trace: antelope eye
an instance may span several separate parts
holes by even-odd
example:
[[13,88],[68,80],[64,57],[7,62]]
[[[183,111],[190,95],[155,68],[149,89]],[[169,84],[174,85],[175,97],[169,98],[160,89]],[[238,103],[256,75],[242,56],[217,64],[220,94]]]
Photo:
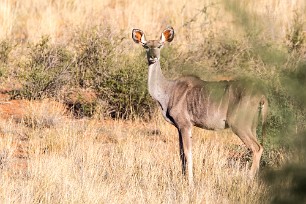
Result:
[[163,46],[163,45],[162,44],[157,47],[160,48]]
[[149,49],[149,45],[148,47],[145,43],[143,46],[145,49]]

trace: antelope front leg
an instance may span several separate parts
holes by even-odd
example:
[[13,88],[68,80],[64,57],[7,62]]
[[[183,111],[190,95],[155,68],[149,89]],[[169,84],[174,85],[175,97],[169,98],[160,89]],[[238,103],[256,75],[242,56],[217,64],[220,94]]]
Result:
[[192,152],[192,142],[191,127],[187,128],[185,128],[179,129],[179,133],[180,151],[180,156],[182,163],[182,172],[185,176],[186,174],[186,165],[187,163],[188,177],[189,185],[192,186],[193,186],[193,171]]

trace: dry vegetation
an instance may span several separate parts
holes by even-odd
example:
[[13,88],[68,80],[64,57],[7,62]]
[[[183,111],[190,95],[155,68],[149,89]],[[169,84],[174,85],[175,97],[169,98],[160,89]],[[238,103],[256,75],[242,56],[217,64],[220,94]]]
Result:
[[[17,124],[11,120],[1,122],[1,152],[1,202],[6,203],[164,203],[201,203],[205,202],[230,203],[238,201],[243,203],[263,201],[267,195],[267,186],[261,180],[250,181],[247,176],[245,148],[237,138],[230,131],[212,134],[206,131],[195,129],[194,146],[194,155],[196,188],[189,190],[187,182],[181,175],[178,153],[177,131],[170,125],[166,124],[162,118],[156,118],[149,123],[139,121],[105,120],[101,121],[90,119],[76,120],[63,114],[63,109],[57,105],[50,106],[50,101],[31,102],[29,108],[24,115],[25,121]],[[248,191],[252,187],[252,194]]]
[[[2,49],[0,55],[1,90],[0,113],[0,203],[268,203],[272,201],[273,185],[260,177],[250,181],[247,176],[247,169],[250,165],[250,156],[248,150],[231,131],[211,132],[195,128],[193,136],[194,171],[195,187],[190,189],[181,174],[178,150],[178,141],[176,129],[164,121],[159,114],[146,99],[145,93],[140,96],[132,91],[129,86],[140,88],[133,82],[143,76],[140,70],[145,68],[145,58],[131,40],[130,35],[132,28],[140,28],[148,34],[147,39],[156,38],[167,25],[173,25],[177,34],[170,48],[165,48],[162,64],[168,74],[174,76],[183,73],[199,73],[203,79],[227,79],[241,72],[248,72],[279,85],[279,67],[260,58],[252,41],[267,40],[274,43],[268,48],[281,47],[282,51],[288,42],[297,53],[291,52],[285,64],[306,58],[305,48],[296,43],[303,42],[302,38],[295,40],[293,27],[304,20],[306,3],[302,0],[290,1],[275,0],[216,1],[205,0],[175,1],[149,1],[144,4],[129,0],[104,1],[94,0],[85,1],[73,0],[34,1],[0,0],[0,36]],[[272,149],[269,143],[262,162],[262,173],[268,168],[278,168],[292,158],[291,151],[284,149]],[[258,21],[262,22],[260,35],[252,38],[247,26],[241,26],[244,22],[236,22],[244,17],[234,13],[232,5],[241,7]],[[75,101],[85,103],[81,113],[90,117],[77,118],[66,106],[53,100],[64,102],[71,101],[76,109]],[[284,123],[282,116],[291,111],[276,115],[277,110],[272,109],[270,129],[274,131]],[[137,102],[144,100],[143,106],[151,111],[150,117],[142,118],[143,110],[136,110],[135,101],[129,101],[125,107],[119,105],[137,96]],[[139,117],[131,117],[135,120],[107,119],[99,111],[104,111],[113,117],[130,118],[125,115],[138,111],[142,112]],[[111,91],[97,86],[117,86],[112,78],[128,84]],[[42,78],[53,72],[51,83],[47,82],[44,90],[38,89],[45,85]],[[83,71],[96,66],[101,66],[106,74],[101,76],[95,69]],[[127,89],[131,95],[126,98],[117,93]],[[28,94],[37,100],[9,100],[13,98],[27,98]],[[128,77],[134,72],[119,67],[135,68],[136,78]],[[130,109],[121,114],[111,112],[116,108],[120,110]],[[106,96],[111,98],[116,102],[106,105]],[[116,47],[109,52],[104,52],[103,47]],[[94,50],[90,56],[86,55],[87,48]],[[302,132],[302,127],[296,125],[296,132]],[[72,79],[83,79],[77,85]],[[95,27],[99,27],[92,32],[98,35],[91,35],[90,31]],[[198,69],[191,67],[191,62],[197,65]],[[102,56],[103,60],[96,60],[96,56]],[[303,123],[298,114],[295,119]],[[67,69],[70,65],[78,71]],[[293,105],[279,106],[284,109]],[[76,90],[81,90],[75,95],[71,94]],[[98,104],[93,110],[92,103]],[[104,39],[109,39],[111,43],[106,43]],[[90,47],[84,42],[91,42]],[[111,59],[104,57],[111,54]],[[53,67],[60,67],[59,72]],[[45,90],[48,95],[41,95]],[[84,102],[84,97],[91,102]],[[107,72],[108,67],[113,72]],[[25,91],[21,87],[28,87]],[[97,36],[103,39],[97,40]]]

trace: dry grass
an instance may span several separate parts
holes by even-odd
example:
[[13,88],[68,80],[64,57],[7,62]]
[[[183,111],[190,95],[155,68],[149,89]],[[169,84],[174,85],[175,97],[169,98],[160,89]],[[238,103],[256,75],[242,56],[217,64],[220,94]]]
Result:
[[[36,111],[29,110],[33,121],[52,120],[55,114],[62,117],[57,117],[59,121],[48,126],[30,126],[25,123],[16,123],[11,120],[2,120],[0,125],[2,134],[0,148],[0,180],[2,184],[0,188],[0,197],[1,203],[237,203],[260,203],[266,199],[268,188],[261,180],[257,179],[253,181],[248,180],[247,169],[248,164],[244,162],[242,157],[232,158],[233,148],[241,145],[241,141],[229,131],[217,132],[210,132],[194,128],[194,152],[195,189],[189,189],[187,182],[181,175],[180,162],[178,154],[178,143],[176,129],[157,116],[150,124],[140,121],[100,121],[92,119],[76,120],[64,115],[58,106],[49,106],[54,111],[46,110],[47,101],[37,105],[31,102]],[[43,112],[50,112],[54,114],[40,114]],[[243,151],[247,151],[242,145]],[[50,116],[50,120],[45,119]]]
[[[287,33],[289,29],[293,27],[295,15],[299,15],[302,20],[306,18],[305,12],[306,6],[306,2],[302,0],[274,0],[268,1],[262,0],[256,1],[249,0],[245,1],[240,1],[240,3],[245,9],[251,13],[254,13],[261,17],[265,25],[265,35],[273,39],[280,39],[284,38]],[[306,26],[305,29],[306,32]]]
[[[111,26],[111,29],[117,32],[123,29],[124,37],[129,38],[132,28],[140,28],[146,31],[148,38],[155,38],[163,28],[171,24],[180,35],[176,37],[184,44],[189,44],[198,40],[202,40],[210,33],[223,33],[227,35],[232,34],[236,36],[239,29],[234,25],[232,15],[223,9],[222,1],[217,1],[205,0],[201,1],[197,0],[175,2],[171,0],[157,1],[151,1],[143,3],[129,0],[105,0],[101,1],[97,0],[84,1],[76,0],[51,1],[38,0],[40,1],[27,0],[22,2],[14,0],[2,0],[0,3],[0,39],[7,37],[17,39],[23,41],[35,41],[41,38],[42,35],[49,35],[54,42],[62,42],[68,39],[75,28],[82,27],[84,28],[102,24]],[[250,0],[239,2],[249,11],[262,17],[266,24],[266,29],[274,38],[283,38],[287,29],[292,25],[294,12],[298,12],[302,17],[305,17],[304,11],[306,6],[304,0],[288,1],[279,0],[267,1],[256,1]],[[166,7],[168,12],[163,12]],[[191,31],[193,36],[190,36]]]

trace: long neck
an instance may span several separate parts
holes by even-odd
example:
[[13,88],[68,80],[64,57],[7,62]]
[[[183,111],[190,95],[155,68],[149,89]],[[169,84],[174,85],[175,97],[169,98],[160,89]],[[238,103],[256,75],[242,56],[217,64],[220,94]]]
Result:
[[148,76],[148,89],[151,96],[156,100],[157,100],[164,110],[167,106],[167,104],[169,100],[170,92],[172,88],[173,81],[169,80],[166,79],[163,74],[160,66],[160,62],[158,61],[154,63],[149,65]]

